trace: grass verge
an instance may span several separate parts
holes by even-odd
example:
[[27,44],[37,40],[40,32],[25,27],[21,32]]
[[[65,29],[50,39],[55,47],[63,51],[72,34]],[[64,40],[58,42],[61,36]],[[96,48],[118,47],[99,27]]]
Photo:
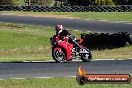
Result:
[[75,78],[69,78],[63,77],[65,78],[56,78],[40,79],[31,79],[17,80],[19,79],[15,80],[0,80],[0,88],[132,88],[132,84],[87,84],[82,86],[78,85]]
[[66,18],[79,18],[83,19],[98,20],[103,20],[118,21],[128,21],[132,22],[132,12],[30,12],[14,11],[2,11],[0,14],[13,15],[29,16],[45,17],[49,16],[47,17],[51,17]]
[[[28,60],[41,61],[41,60],[43,61],[51,59],[51,53],[50,40],[49,40],[51,36],[53,36],[55,34],[55,30],[54,32],[53,28],[48,27],[36,26],[29,25],[25,25],[6,23],[0,23],[0,39],[1,43],[0,44],[0,62],[6,62],[23,61]],[[75,31],[76,32],[70,31],[74,34],[77,35],[79,35],[79,33]]]
[[[41,61],[52,60],[51,55],[51,51],[50,42],[49,38],[55,34],[55,32],[53,29],[53,28],[48,27],[36,26],[28,25],[24,25],[8,23],[0,23],[0,58],[0,62],[6,62],[23,61],[27,61],[25,60],[34,61]],[[110,58],[115,59],[121,59],[132,58],[132,45],[130,46],[128,46],[120,48],[108,50],[102,50],[100,51],[96,50],[92,51],[93,57],[93,58],[97,58],[101,59],[106,58],[106,59]],[[77,37],[83,32],[77,31],[76,31],[70,30],[71,33]]]

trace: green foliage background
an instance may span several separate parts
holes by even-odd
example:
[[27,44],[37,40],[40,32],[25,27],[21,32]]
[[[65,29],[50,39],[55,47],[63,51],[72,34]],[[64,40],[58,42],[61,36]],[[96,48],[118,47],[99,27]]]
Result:
[[[0,0],[0,4],[3,5],[17,5],[19,2],[19,0]],[[20,0],[20,1],[21,1],[22,0]]]
[[[132,0],[59,0],[61,1],[57,0],[59,1],[55,0],[30,0],[29,1],[31,1],[31,5],[47,5],[54,6],[52,5],[59,6],[82,6],[97,5],[132,5]],[[26,4],[24,3],[29,0],[1,0],[0,1],[0,5],[24,5]]]
[[98,5],[114,5],[115,3],[111,0],[97,0],[94,2]]
[[[1,0],[0,1],[0,5],[24,5],[26,4],[24,3],[29,0]],[[31,1],[32,5],[50,5],[51,4],[53,0],[30,0],[29,1]]]

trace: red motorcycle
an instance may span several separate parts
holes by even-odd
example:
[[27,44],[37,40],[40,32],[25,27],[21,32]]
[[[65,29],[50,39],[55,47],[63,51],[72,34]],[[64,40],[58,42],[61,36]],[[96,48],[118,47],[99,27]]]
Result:
[[91,52],[87,48],[83,46],[82,41],[83,43],[83,39],[81,38],[78,40],[76,40],[81,47],[82,48],[74,47],[74,45],[68,42],[69,37],[68,39],[68,37],[64,37],[61,41],[55,34],[54,36],[50,38],[51,42],[52,50],[52,56],[55,61],[60,63],[61,62],[65,62],[70,61],[74,58],[75,58],[75,60],[78,55],[80,59],[84,62],[90,62],[92,58],[92,56]]

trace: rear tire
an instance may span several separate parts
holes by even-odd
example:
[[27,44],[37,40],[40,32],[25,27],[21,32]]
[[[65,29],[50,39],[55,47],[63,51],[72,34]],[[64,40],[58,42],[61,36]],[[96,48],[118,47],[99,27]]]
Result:
[[66,55],[65,50],[61,47],[57,47],[60,48],[60,53],[59,50],[53,50],[56,48],[52,48],[52,56],[54,60],[58,63],[66,62]]

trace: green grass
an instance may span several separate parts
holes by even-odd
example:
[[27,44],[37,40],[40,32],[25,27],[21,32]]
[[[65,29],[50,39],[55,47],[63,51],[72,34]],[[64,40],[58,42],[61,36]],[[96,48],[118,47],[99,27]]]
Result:
[[101,51],[96,50],[92,51],[93,57],[94,55],[94,58],[98,59],[106,57],[104,58],[108,59],[112,59],[111,58],[115,59],[119,59],[132,58],[132,45],[129,45],[125,47],[118,48],[107,50],[108,49],[104,50],[99,50]]
[[48,16],[52,15],[50,16],[65,17],[73,17],[71,18],[77,17],[83,19],[99,20],[104,20],[119,21],[131,21],[132,23],[132,12],[27,12],[15,11],[17,12],[13,11],[8,11],[10,12],[6,11],[2,11],[0,14],[10,14],[19,15],[23,15],[28,16],[26,15],[33,16],[43,16],[48,15]]
[[[50,42],[49,38],[55,34],[54,28],[38,26],[26,25],[15,24],[9,23],[0,23],[0,58],[0,62],[6,62],[19,61],[23,61],[28,60],[39,61],[52,60],[51,53],[51,49]],[[126,46],[126,47],[109,50],[102,50],[100,51],[96,50],[92,51],[93,57],[94,59],[99,58],[103,59],[104,58],[109,59],[107,58],[118,59],[123,59],[132,58],[132,45],[130,46]],[[78,31],[74,31],[70,30],[71,33],[77,37],[79,37],[82,32]]]
[[38,26],[38,27],[35,26],[21,25],[10,24],[0,23],[0,42],[1,40],[0,48],[1,50],[6,49],[10,50],[8,49],[20,48],[29,48],[44,47],[44,45],[49,44],[49,38],[52,37],[50,36],[54,34],[54,30],[51,28]]
[[0,88],[132,88],[132,84],[87,84],[82,86],[78,85],[75,78],[68,78],[64,77],[66,78],[56,78],[40,79],[32,79],[16,80],[0,80]]
[[[35,60],[40,60],[44,61],[47,60],[52,59],[51,57],[51,53],[50,40],[49,40],[51,36],[53,36],[55,33],[54,28],[44,27],[40,26],[22,25],[13,24],[7,23],[0,23],[0,39],[1,43],[0,44],[0,62],[15,61]],[[71,31],[73,34],[78,35],[80,33]]]
[[15,61],[31,60],[35,60],[33,59],[40,60],[45,59],[50,56],[50,43],[49,38],[54,34],[54,30],[50,28],[44,27],[39,26],[39,27],[34,26],[20,25],[10,24],[0,23],[0,42],[1,40],[0,49],[0,60],[3,61]]

